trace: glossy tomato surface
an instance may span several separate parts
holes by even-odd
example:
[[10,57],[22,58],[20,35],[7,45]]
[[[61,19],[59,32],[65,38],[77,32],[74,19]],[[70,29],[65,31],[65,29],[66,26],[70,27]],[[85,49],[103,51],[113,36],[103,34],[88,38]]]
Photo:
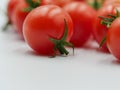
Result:
[[110,51],[114,56],[120,60],[120,17],[118,18],[112,23],[107,35],[107,45]]
[[80,47],[84,45],[91,35],[91,34],[93,27],[93,20],[96,14],[96,11],[92,8],[86,4],[82,2],[72,2],[63,7],[64,10],[68,12],[71,17],[73,21],[74,27],[74,32],[72,37],[70,41],[73,45],[74,44],[75,47]]
[[57,6],[55,5],[43,5],[45,6],[41,6],[37,8],[30,12],[30,13],[25,20],[23,27],[23,29],[25,40],[31,48],[40,54],[45,55],[50,55],[54,53],[54,46],[53,42],[51,42],[50,38],[58,39],[58,40],[62,38],[65,31],[65,25],[64,20],[66,20],[66,23],[68,27],[68,34],[66,40],[67,41],[69,41],[73,33],[73,25],[72,20],[68,14],[69,13],[67,13]]
[[[97,15],[94,21],[94,24],[93,35],[95,39],[98,43],[100,45],[101,42],[104,38],[104,36],[105,38],[108,31],[109,28],[108,28],[104,25],[101,24],[102,19],[98,17],[100,16],[105,17],[109,14],[111,14],[115,15],[116,13],[116,9],[120,10],[120,5],[108,5],[103,7],[99,10],[98,11]],[[106,52],[109,52],[107,47],[106,42],[102,45],[102,50]]]

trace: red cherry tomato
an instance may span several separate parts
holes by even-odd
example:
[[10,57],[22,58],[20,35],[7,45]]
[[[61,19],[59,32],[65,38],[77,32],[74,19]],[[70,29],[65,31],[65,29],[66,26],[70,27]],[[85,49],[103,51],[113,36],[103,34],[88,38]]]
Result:
[[88,5],[82,2],[72,2],[63,7],[63,9],[67,11],[71,17],[73,21],[74,27],[74,32],[72,37],[70,41],[73,45],[74,44],[75,47],[82,47],[80,46],[84,45],[91,35],[91,34],[93,27],[93,20],[96,14],[96,11]]
[[[23,25],[23,23],[26,17],[32,9],[36,8],[36,7],[40,6],[40,3],[36,3],[39,5],[33,6],[35,5],[31,6],[29,5],[32,5],[28,3],[30,2],[24,1],[20,3],[16,6],[16,7],[13,13],[13,17],[12,15],[13,19],[13,23],[17,31],[22,35],[23,35],[23,29],[22,31]],[[36,1],[33,1],[34,4]],[[31,0],[31,1],[32,1],[33,0]]]
[[[102,19],[98,17],[100,16],[104,16],[105,18],[108,14],[112,14],[115,15],[116,7],[119,11],[120,7],[120,5],[108,5],[103,7],[99,10],[98,11],[97,15],[94,21],[94,24],[93,35],[95,39],[98,43],[99,44],[100,44],[102,40],[103,40],[106,35],[108,31],[108,28],[104,25],[101,24]],[[106,52],[109,52],[107,46],[105,42],[102,46],[102,50]]]
[[[66,39],[66,41],[69,41],[73,33],[73,24],[71,19],[69,15],[63,10],[57,6],[53,5],[43,5],[45,6],[41,6],[37,8],[30,12],[26,19],[25,20],[23,27],[23,31],[25,39],[25,40],[31,48],[37,52],[42,55],[52,55],[54,52],[55,47],[56,45],[49,39],[52,38],[59,40],[62,38],[65,32],[65,27],[64,18],[68,27],[68,31]],[[57,48],[62,44],[58,44],[58,46],[56,48]]]
[[23,23],[25,19],[29,12],[24,11],[24,9],[28,7],[27,3],[26,2],[22,2],[18,4],[15,9],[13,13],[13,17],[12,15],[13,19],[13,24],[16,30],[22,35],[22,31]]
[[8,17],[11,23],[13,20],[12,18],[13,14],[13,13],[15,9],[19,2],[22,2],[24,0],[9,0],[7,7],[7,11]]
[[114,56],[120,60],[120,17],[118,18],[114,21],[113,22],[111,25],[110,29],[108,30],[107,37],[107,45],[110,51]]

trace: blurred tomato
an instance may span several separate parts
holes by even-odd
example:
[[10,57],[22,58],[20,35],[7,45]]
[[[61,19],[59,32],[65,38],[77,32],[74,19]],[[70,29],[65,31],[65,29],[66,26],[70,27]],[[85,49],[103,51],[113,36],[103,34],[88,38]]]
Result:
[[24,11],[24,9],[28,7],[27,3],[26,2],[22,2],[18,4],[15,9],[13,13],[13,17],[12,15],[13,21],[13,25],[15,28],[20,34],[21,36],[22,34],[22,29],[23,23],[25,19],[29,12]]
[[120,0],[105,0],[103,6],[105,6],[110,4],[114,5],[112,4],[120,4]]
[[74,44],[75,47],[82,47],[80,46],[84,45],[91,35],[91,34],[93,27],[93,23],[94,25],[93,21],[96,14],[96,11],[88,5],[82,2],[72,2],[68,4],[63,7],[63,9],[67,11],[70,15],[73,21],[74,27],[74,32],[70,42],[73,44]]
[[[95,38],[95,39],[98,43],[99,45],[101,42],[104,38],[104,36],[105,38],[109,28],[106,26],[102,24],[101,25],[102,19],[98,17],[100,16],[105,17],[109,14],[117,15],[116,14],[116,10],[117,8],[120,12],[120,5],[116,4],[118,5],[113,4],[115,5],[110,4],[110,5],[105,6],[103,7],[99,10],[98,11],[97,15],[94,21],[94,24],[93,35]],[[102,46],[102,50],[106,52],[108,52],[108,49],[106,44],[105,42]]]
[[13,13],[15,9],[19,2],[20,3],[24,0],[9,0],[7,7],[7,11],[8,17],[11,22],[14,20],[12,18],[13,14]]
[[59,6],[62,7],[66,4],[72,2],[70,1],[75,1],[73,0],[42,0],[42,4],[41,2],[42,5],[50,4],[54,4]]
[[40,6],[40,3],[36,1],[34,1],[30,0],[32,1],[32,5],[31,2],[23,0],[25,1],[22,2],[17,4],[16,8],[14,10],[12,18],[13,18],[13,24],[15,28],[20,34],[21,35],[23,35],[23,29],[22,31],[23,25],[23,23],[26,17],[29,13],[29,12],[35,8]]

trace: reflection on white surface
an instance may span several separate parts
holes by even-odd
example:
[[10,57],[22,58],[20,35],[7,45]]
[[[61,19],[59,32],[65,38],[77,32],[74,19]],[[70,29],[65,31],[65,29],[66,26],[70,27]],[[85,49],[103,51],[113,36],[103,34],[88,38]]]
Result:
[[[119,85],[120,81],[120,65],[117,63],[115,63],[114,57],[108,54],[104,54],[99,52],[94,49],[89,48],[77,49],[75,51],[75,56],[72,56],[72,49],[70,49],[70,51],[71,55],[67,57],[61,57],[51,58],[39,56],[34,54],[32,51],[23,41],[19,40],[18,36],[14,31],[12,28],[8,28],[11,29],[5,32],[0,32],[0,90],[118,90],[120,89]],[[3,21],[4,23],[3,17],[0,17],[1,24]],[[4,7],[3,3],[0,3],[0,6]],[[0,0],[3,1],[5,4],[5,0]]]

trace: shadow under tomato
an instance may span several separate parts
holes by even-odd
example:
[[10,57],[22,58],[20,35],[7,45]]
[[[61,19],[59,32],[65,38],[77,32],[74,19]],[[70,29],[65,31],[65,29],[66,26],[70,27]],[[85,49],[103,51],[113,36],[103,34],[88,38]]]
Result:
[[[6,30],[4,30],[0,32],[4,34],[6,38],[12,41],[20,41],[25,42],[23,35],[17,32],[18,31],[14,29],[13,26],[9,26]],[[6,36],[7,36],[8,37],[6,37]]]
[[116,65],[120,65],[120,60],[117,59],[112,62],[112,63]]
[[50,57],[50,55],[46,55],[38,53],[32,50],[30,50],[25,53],[28,55],[30,55],[40,57]]
[[32,50],[28,50],[30,51],[26,51],[25,54],[28,55],[38,57],[43,57],[47,58],[45,57],[49,58],[62,57],[70,57],[68,56],[73,57],[75,55],[72,54],[67,55],[69,56],[65,55],[60,55],[57,51],[57,53],[54,57],[54,53],[53,55],[49,55],[41,54]]
[[108,50],[104,50],[101,48],[99,46],[95,41],[90,41],[86,43],[82,48],[84,48],[86,50],[94,50],[101,53],[109,54],[110,52]]

